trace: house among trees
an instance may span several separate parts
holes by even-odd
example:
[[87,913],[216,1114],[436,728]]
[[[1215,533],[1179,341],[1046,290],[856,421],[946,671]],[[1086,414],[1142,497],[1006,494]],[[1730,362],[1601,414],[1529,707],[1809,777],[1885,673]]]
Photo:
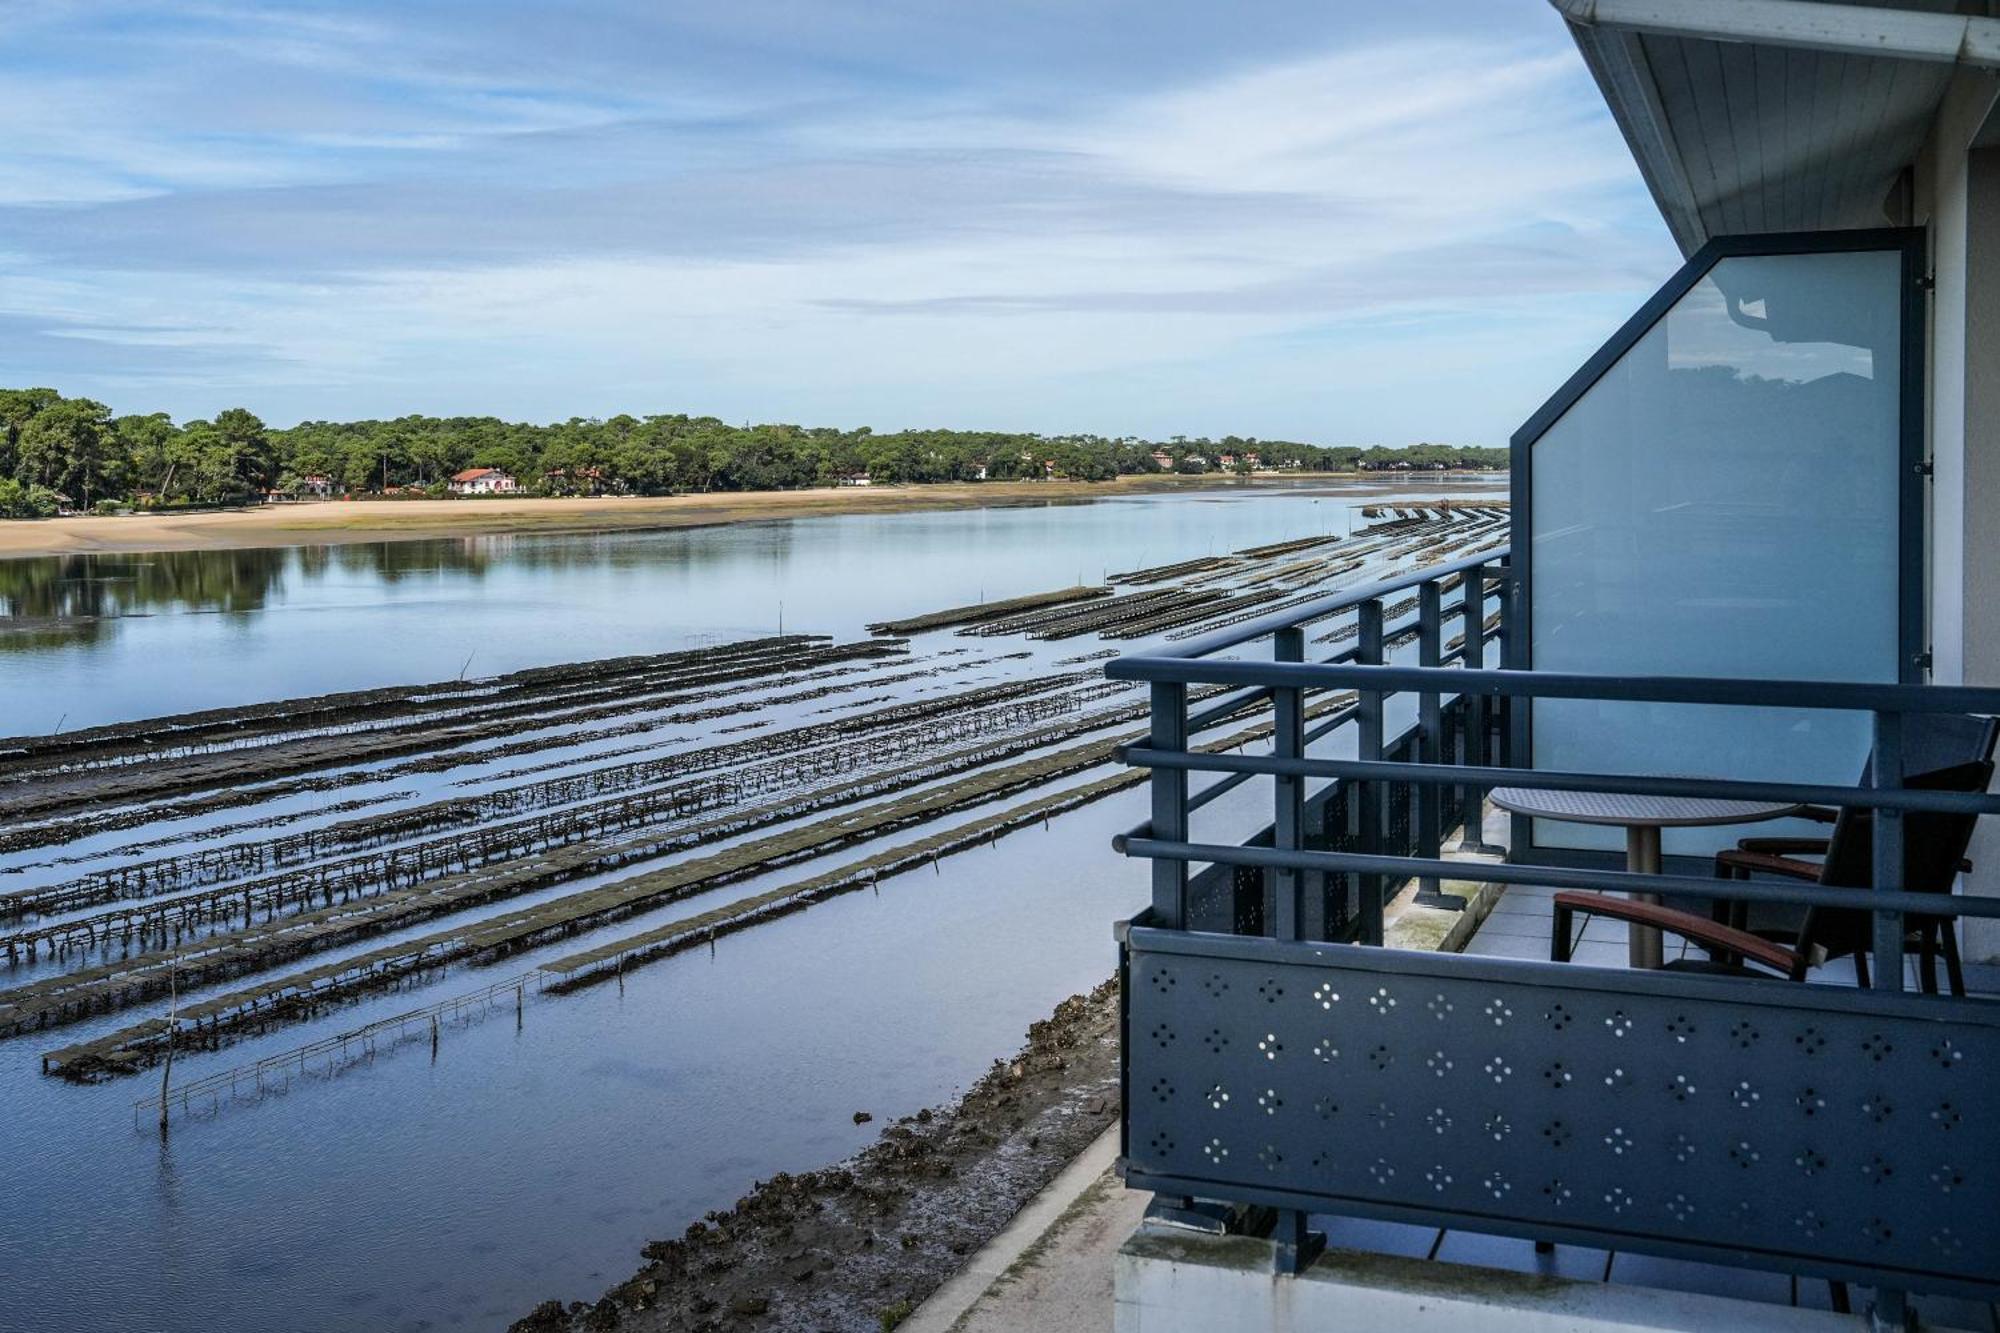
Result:
[[496,468],[486,467],[476,467],[459,472],[452,477],[449,484],[453,493],[460,495],[481,495],[517,493],[521,489],[515,476]]

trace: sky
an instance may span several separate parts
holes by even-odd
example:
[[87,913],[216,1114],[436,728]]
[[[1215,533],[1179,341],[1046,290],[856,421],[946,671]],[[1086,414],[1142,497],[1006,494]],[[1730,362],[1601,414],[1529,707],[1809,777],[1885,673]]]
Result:
[[1326,443],[1501,442],[1676,265],[1675,250],[1564,27],[1544,0],[992,0],[478,0],[357,0],[325,5],[0,0],[0,385],[38,384],[184,420],[241,404],[274,423],[426,413],[533,420],[675,411],[816,425],[1286,438]]

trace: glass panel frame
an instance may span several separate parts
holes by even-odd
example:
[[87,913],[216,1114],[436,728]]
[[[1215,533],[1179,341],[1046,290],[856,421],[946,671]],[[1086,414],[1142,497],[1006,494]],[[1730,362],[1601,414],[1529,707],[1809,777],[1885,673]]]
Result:
[[[1926,539],[1924,357],[1928,325],[1925,233],[1919,228],[1716,237],[1689,259],[1511,438],[1511,489],[1513,519],[1511,632],[1503,651],[1509,669],[1535,669],[1535,446],[1666,319],[1684,299],[1730,259],[1879,252],[1898,258],[1901,289],[1896,435],[1894,680],[1921,683],[1929,664],[1925,644],[1924,566]],[[1610,839],[1576,839],[1577,827],[1563,827],[1560,842],[1593,844],[1605,850],[1585,850],[1575,845],[1551,845],[1549,825],[1536,842],[1536,821],[1515,817],[1513,829],[1514,861],[1607,865],[1616,862],[1616,829]],[[1532,708],[1512,709],[1510,737],[1515,764],[1530,765],[1535,752]],[[1753,830],[1760,833],[1782,831],[1775,826]]]

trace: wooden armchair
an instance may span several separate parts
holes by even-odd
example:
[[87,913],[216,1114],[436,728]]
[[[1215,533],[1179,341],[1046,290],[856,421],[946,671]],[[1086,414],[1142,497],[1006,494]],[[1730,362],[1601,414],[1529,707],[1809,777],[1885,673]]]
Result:
[[[1570,961],[1576,915],[1599,915],[1661,930],[1701,945],[1708,957],[1669,963],[1670,968],[1803,980],[1813,965],[1850,954],[1860,986],[1869,985],[1867,954],[1872,944],[1872,920],[1866,911],[1807,907],[1788,945],[1748,929],[1685,911],[1601,893],[1566,891],[1556,893],[1551,957],[1558,962]],[[1976,815],[1916,811],[1904,816],[1904,887],[1907,892],[1949,894],[1976,824]],[[1839,812],[1823,860],[1812,866],[1814,882],[1830,887],[1858,888],[1872,885],[1872,819],[1866,810],[1851,808]],[[1936,958],[1943,956],[1952,993],[1964,995],[1964,981],[1950,919],[1936,916],[1906,916],[1907,943],[1918,956],[1923,989],[1936,993]],[[1919,790],[1985,792],[1995,770],[1992,760],[1984,759],[1910,777],[1904,785]]]

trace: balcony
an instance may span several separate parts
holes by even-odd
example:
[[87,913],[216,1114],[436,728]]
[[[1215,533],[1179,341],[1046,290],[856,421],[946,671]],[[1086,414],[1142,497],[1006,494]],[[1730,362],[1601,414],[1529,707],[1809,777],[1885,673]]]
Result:
[[[1128,1185],[1156,1193],[1155,1212],[1186,1227],[1264,1234],[1282,1273],[1305,1273],[1317,1252],[1309,1218],[1330,1217],[1759,1271],[1870,1290],[1877,1326],[1903,1324],[1912,1294],[1989,1302],[2000,1296],[2000,1167],[1989,1141],[2000,1114],[2000,1003],[1984,994],[1919,994],[1904,959],[1907,918],[1996,918],[2000,899],[1903,892],[1906,820],[2000,814],[2000,796],[1906,786],[1905,733],[1924,714],[2000,714],[2000,689],[1495,669],[1496,649],[1521,632],[1519,568],[1491,553],[1341,595],[1168,652],[1114,660],[1106,674],[1151,685],[1151,736],[1123,757],[1151,771],[1151,819],[1115,840],[1125,853],[1151,861],[1151,906],[1119,930],[1125,1000],[1123,1166]],[[1668,856],[1664,873],[1633,873],[1592,848],[1537,848],[1526,820],[1515,822],[1511,851],[1469,868],[1492,787],[1844,806],[1873,812],[1872,888],[1834,888],[1768,879],[1717,880],[1694,855]],[[1859,987],[1846,967],[1813,967],[1800,983],[1704,971],[1628,969],[1620,950],[1590,946],[1618,924],[1594,920],[1568,962],[1552,962],[1550,902],[1560,889],[1652,894],[1707,915],[1715,903],[1843,909],[1866,915],[1873,987]],[[1869,785],[1829,783],[1805,760],[1796,777],[1660,776],[1642,763],[1583,772],[1531,767],[1533,708],[1642,706],[1655,718],[1819,718],[1872,739]],[[1466,954],[1384,948],[1384,906],[1399,895],[1450,910],[1449,881],[1472,878],[1504,887],[1511,922],[1494,916]],[[1205,750],[1201,736],[1229,718],[1269,707],[1277,728],[1266,753]]]

